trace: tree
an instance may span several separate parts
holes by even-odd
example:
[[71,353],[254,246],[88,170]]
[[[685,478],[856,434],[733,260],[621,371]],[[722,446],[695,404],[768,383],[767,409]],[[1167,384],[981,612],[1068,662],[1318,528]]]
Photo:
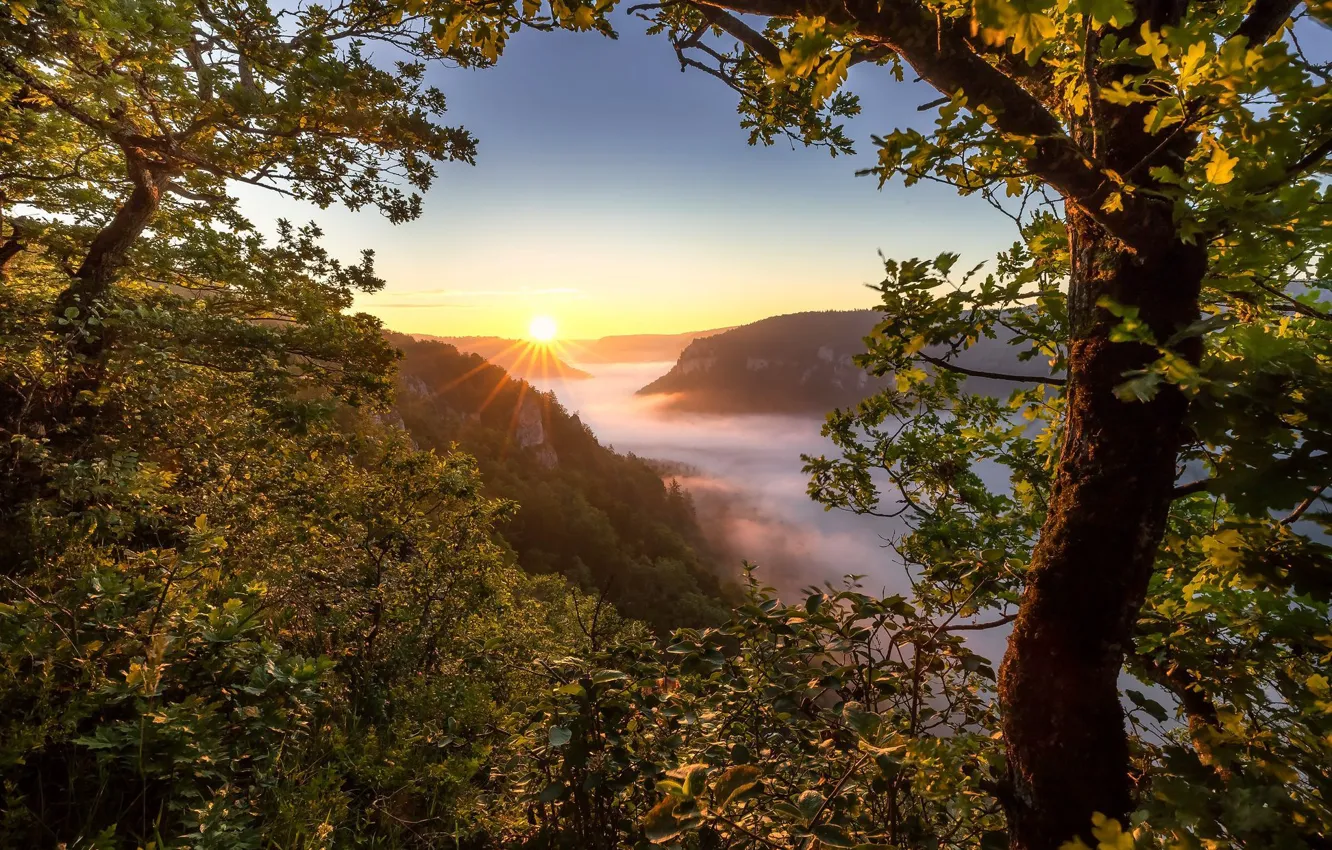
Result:
[[[989,282],[950,292],[952,262],[891,264],[884,289],[887,316],[868,364],[897,374],[900,389],[831,425],[847,450],[845,463],[814,461],[814,492],[841,506],[874,510],[879,498],[868,468],[886,467],[930,533],[907,542],[954,554],[938,534],[945,520],[981,527],[980,506],[935,514],[942,502],[987,498],[971,465],[986,456],[1010,465],[1024,509],[980,530],[1009,551],[974,560],[986,582],[973,603],[988,606],[1022,593],[999,680],[1009,787],[1003,795],[1013,848],[1044,850],[1090,830],[1093,812],[1124,820],[1135,807],[1134,760],[1117,684],[1125,665],[1141,671],[1142,630],[1158,616],[1143,603],[1173,579],[1170,528],[1204,492],[1232,522],[1272,528],[1271,510],[1294,511],[1279,539],[1319,564],[1323,555],[1293,524],[1320,496],[1329,480],[1323,366],[1328,315],[1317,299],[1332,268],[1327,248],[1332,106],[1328,67],[1305,55],[1293,17],[1329,22],[1328,5],[1275,0],[1211,3],[889,0],[832,4],[782,0],[690,0],[633,7],[671,41],[680,63],[718,77],[737,92],[751,141],[769,143],[784,135],[844,153],[851,145],[836,120],[858,108],[842,87],[851,66],[871,62],[902,81],[909,70],[941,93],[933,132],[899,131],[877,138],[880,179],[937,180],[982,195],[1015,219],[1022,242],[998,260]],[[955,361],[977,338],[998,332],[1058,371],[1009,376],[1047,389],[1022,396],[1016,406],[1051,411],[1048,431],[1037,441],[1012,432],[1008,416],[964,396],[956,378],[976,370]],[[471,33],[496,53],[510,28],[524,25],[606,29],[607,4],[476,2],[457,2],[446,15],[447,33]],[[1182,654],[1172,649],[1157,656],[1154,678],[1191,706],[1207,686],[1181,675]],[[1284,569],[1270,564],[1262,585],[1289,602],[1301,594]],[[939,409],[954,402],[981,426],[965,433]],[[866,441],[853,432],[904,418],[908,424],[895,440],[887,427]],[[955,431],[950,441],[929,446],[924,435]],[[1205,709],[1190,718],[1215,728]],[[1246,529],[1236,546],[1257,546]],[[1203,549],[1225,546],[1204,535]]]
[[[4,218],[0,295],[0,734],[0,846],[324,846],[333,839],[436,843],[477,819],[470,779],[506,719],[494,692],[522,686],[479,651],[495,632],[527,637],[517,622],[539,622],[541,603],[514,605],[522,580],[491,536],[503,505],[482,497],[471,458],[421,452],[373,418],[390,397],[396,358],[377,319],[349,313],[354,293],[380,288],[370,253],[349,264],[328,255],[317,227],[282,223],[268,240],[239,214],[230,187],[244,181],[318,203],[376,207],[395,222],[415,216],[437,159],[471,158],[471,137],[438,123],[443,97],[423,84],[421,60],[441,57],[423,19],[370,3],[272,10],[261,3],[165,2],[9,3],[0,12],[0,214]],[[403,60],[389,71],[368,56],[376,48]]]
[[[301,361],[310,372],[357,347],[381,368],[390,355],[370,322],[339,317],[355,291],[379,287],[369,252],[357,265],[340,265],[317,248],[318,229],[281,228],[278,246],[268,245],[239,213],[230,187],[242,182],[325,206],[374,207],[397,223],[415,217],[439,159],[471,160],[475,143],[464,130],[440,125],[444,96],[423,82],[424,61],[443,58],[423,15],[407,15],[382,2],[279,8],[240,2],[67,3],[45,0],[8,4],[0,16],[0,137],[6,165],[0,176],[0,225],[5,229],[0,268],[12,277],[21,256],[37,256],[65,279],[52,303],[48,357],[41,358],[41,375],[8,372],[0,389],[0,431],[4,438],[3,500],[6,511],[31,496],[39,476],[26,469],[25,440],[33,439],[67,453],[95,437],[103,376],[126,317],[115,284],[128,279],[232,316],[250,344],[265,341],[251,355]],[[367,372],[346,371],[346,388],[371,389]],[[233,333],[221,358],[236,358],[247,347]],[[390,70],[370,56],[376,49],[399,59]],[[303,275],[316,286],[292,286],[291,274]]]

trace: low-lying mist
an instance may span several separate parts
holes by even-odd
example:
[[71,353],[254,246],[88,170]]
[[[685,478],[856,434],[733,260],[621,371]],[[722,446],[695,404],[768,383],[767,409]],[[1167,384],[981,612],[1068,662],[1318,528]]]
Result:
[[667,371],[672,363],[632,363],[587,366],[596,376],[591,380],[546,382],[567,409],[578,414],[603,443],[646,458],[683,463],[688,471],[676,478],[694,497],[699,520],[714,547],[723,554],[733,576],[740,576],[742,559],[758,564],[760,578],[790,600],[806,585],[840,581],[848,573],[860,574],[867,593],[903,592],[908,586],[898,558],[883,542],[903,530],[896,522],[825,510],[806,496],[807,477],[801,472],[801,455],[831,452],[833,447],[820,433],[822,418],[772,415],[719,415],[670,413],[661,409],[660,401],[633,395],[635,390]]

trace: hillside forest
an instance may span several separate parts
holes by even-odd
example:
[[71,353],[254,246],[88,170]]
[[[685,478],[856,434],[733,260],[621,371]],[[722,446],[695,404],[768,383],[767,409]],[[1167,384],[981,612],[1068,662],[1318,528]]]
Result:
[[[1100,850],[1139,848],[1328,848],[1332,826],[1332,588],[1325,493],[1332,482],[1332,217],[1332,64],[1304,47],[1332,21],[1327,2],[1152,0],[679,0],[619,9],[613,0],[334,0],[326,5],[225,0],[7,0],[0,20],[0,848],[782,848]],[[890,540],[911,591],[881,599],[848,580],[778,599],[758,567],[718,564],[667,466],[612,452],[552,398],[449,346],[394,335],[353,301],[387,286],[372,253],[331,252],[318,222],[255,222],[242,213],[238,187],[411,222],[440,172],[470,167],[479,150],[426,71],[501,64],[512,33],[563,30],[603,39],[628,26],[649,29],[687,70],[727,87],[751,144],[803,143],[811,156],[851,152],[842,121],[859,110],[848,69],[883,86],[917,78],[937,91],[930,132],[886,129],[871,141],[881,185],[946,184],[1012,220],[1013,247],[968,270],[956,254],[886,258],[858,367],[880,389],[827,415],[828,454],[804,458],[810,497],[828,508],[905,519],[907,532]],[[1013,349],[1004,393],[974,391],[966,351],[997,342]],[[969,636],[1007,634],[1003,658],[978,655]]]

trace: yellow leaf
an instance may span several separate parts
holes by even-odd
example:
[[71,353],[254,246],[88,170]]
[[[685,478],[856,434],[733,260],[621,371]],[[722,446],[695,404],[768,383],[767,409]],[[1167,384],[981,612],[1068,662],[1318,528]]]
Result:
[[1176,84],[1183,89],[1193,84],[1207,55],[1208,41],[1199,41],[1190,46],[1183,57],[1180,74]]
[[1108,196],[1100,208],[1106,212],[1117,212],[1123,210],[1123,197],[1121,192],[1115,192]]
[[573,24],[576,29],[591,29],[595,21],[595,15],[594,11],[591,7],[581,6],[575,11],[573,18]]
[[910,390],[913,386],[925,380],[927,376],[925,372],[918,368],[912,368],[896,373],[895,378],[895,384],[898,392],[904,393]]
[[441,51],[446,53],[452,49],[466,21],[464,17],[458,16],[449,23],[442,33],[436,35],[436,44]]
[[1042,13],[1020,15],[1012,29],[1013,39],[1012,49],[1014,53],[1030,53],[1057,32],[1053,19]]
[[1144,43],[1135,50],[1138,55],[1150,57],[1156,67],[1162,68],[1169,53],[1168,47],[1162,43],[1159,33],[1154,32],[1148,22],[1144,22],[1141,27],[1140,33]]
[[1223,530],[1212,536],[1203,539],[1201,545],[1203,552],[1213,564],[1222,569],[1230,569],[1238,567],[1244,556],[1244,538],[1238,529],[1231,528]]
[[1123,832],[1121,826],[1118,821],[1098,812],[1093,814],[1093,836],[1098,840],[1098,850],[1133,850],[1134,844],[1132,834]]
[[1216,185],[1224,185],[1234,179],[1234,169],[1238,162],[1238,157],[1231,156],[1218,144],[1213,150],[1212,157],[1206,166],[1205,173],[1208,181]]

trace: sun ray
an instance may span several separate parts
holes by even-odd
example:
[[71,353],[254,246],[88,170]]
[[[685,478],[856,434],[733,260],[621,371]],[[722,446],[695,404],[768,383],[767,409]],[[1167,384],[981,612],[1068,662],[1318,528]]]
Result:
[[495,360],[509,354],[517,349],[530,345],[525,341],[518,340],[488,358],[484,358],[482,363],[443,387],[441,391],[447,391],[454,388],[473,376],[491,366],[498,366]]
[[548,346],[554,356],[553,364],[556,371],[562,378],[566,375],[565,367],[570,359],[568,355],[569,348],[557,339]]
[[516,376],[520,371],[525,360],[531,356],[537,347],[527,344],[526,347],[515,361],[510,369],[506,370],[507,375],[500,378],[495,387],[483,402],[478,412],[483,412],[495,399],[503,388],[507,376]]
[[[562,358],[577,361],[577,356],[578,352],[586,353],[592,351],[589,347],[574,340],[565,339],[563,340],[554,340],[550,344]],[[573,356],[566,358],[566,354],[572,352]]]

